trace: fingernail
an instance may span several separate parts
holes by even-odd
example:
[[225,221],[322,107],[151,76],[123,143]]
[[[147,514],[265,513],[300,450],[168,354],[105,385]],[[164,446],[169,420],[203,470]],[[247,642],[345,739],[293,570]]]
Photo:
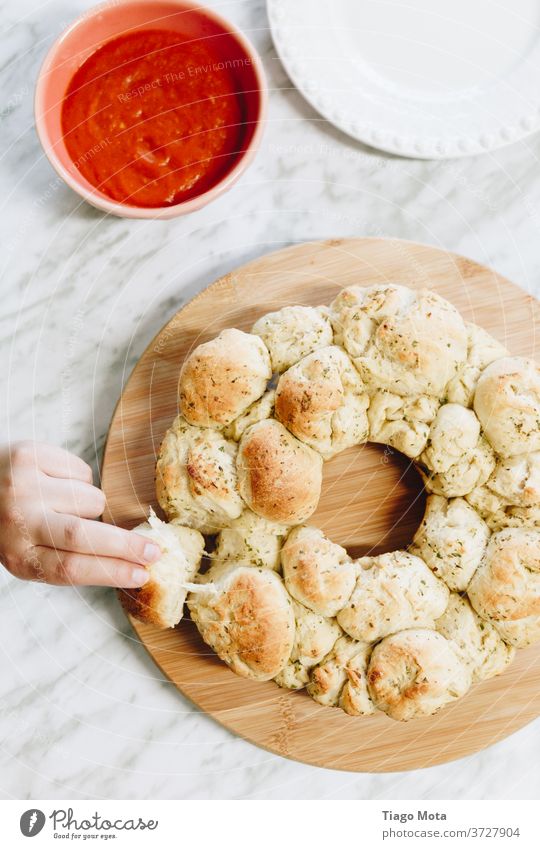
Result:
[[141,586],[145,584],[148,580],[150,576],[146,570],[141,568],[137,568],[132,571],[132,580],[134,586]]
[[151,563],[157,560],[161,555],[161,549],[155,544],[147,543],[144,548],[143,557],[145,562]]

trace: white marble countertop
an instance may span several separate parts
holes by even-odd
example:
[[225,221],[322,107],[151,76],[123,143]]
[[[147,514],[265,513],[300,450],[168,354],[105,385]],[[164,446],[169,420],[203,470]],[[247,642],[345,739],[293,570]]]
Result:
[[[32,102],[35,75],[46,50],[68,21],[91,3],[81,0],[3,0],[0,10],[0,179],[2,296],[1,323],[4,439],[35,438],[62,443],[97,466],[111,413],[127,376],[151,337],[185,300],[223,273],[253,257],[286,244],[321,238],[358,235],[388,235],[436,244],[486,262],[532,293],[540,290],[540,135],[491,154],[449,162],[412,161],[385,157],[346,138],[314,113],[287,80],[270,39],[263,0],[234,0],[214,4],[244,28],[262,53],[271,91],[267,132],[257,160],[232,191],[199,213],[169,222],[110,219],[84,204],[58,180],[40,150],[33,127]],[[3,656],[0,683],[0,793],[7,798],[537,798],[540,790],[540,721],[495,746],[468,759],[412,773],[377,775],[342,773],[308,767],[273,756],[229,734],[183,698],[163,676],[135,640],[111,590],[46,587],[18,582],[1,570],[0,644]]]

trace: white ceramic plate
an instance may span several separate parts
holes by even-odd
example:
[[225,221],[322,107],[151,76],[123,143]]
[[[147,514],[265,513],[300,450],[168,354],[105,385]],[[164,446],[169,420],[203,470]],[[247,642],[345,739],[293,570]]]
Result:
[[444,158],[473,154],[508,144],[540,129],[540,0],[266,0],[275,45],[292,81],[323,117],[358,140],[396,154],[422,158]]

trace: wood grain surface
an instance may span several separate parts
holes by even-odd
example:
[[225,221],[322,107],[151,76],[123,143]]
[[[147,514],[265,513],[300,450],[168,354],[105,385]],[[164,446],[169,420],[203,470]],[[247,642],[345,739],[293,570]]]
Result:
[[[103,460],[102,481],[108,504],[106,520],[130,528],[145,518],[150,505],[156,506],[154,491],[154,465],[162,436],[177,412],[177,381],[180,364],[193,347],[232,325],[248,331],[258,316],[288,304],[326,304],[346,285],[393,281],[415,288],[428,287],[448,299],[470,320],[482,325],[516,354],[535,357],[540,314],[538,302],[488,268],[446,251],[400,240],[361,238],[302,244],[261,257],[213,283],[171,318],[142,355],[119,401],[111,423]],[[400,724],[383,716],[350,718],[338,709],[320,707],[303,693],[280,690],[275,684],[251,682],[234,675],[202,642],[192,622],[186,618],[175,630],[163,631],[133,621],[133,628],[159,667],[189,699],[233,732],[274,753],[319,766],[354,771],[393,771],[426,767],[471,754],[507,736],[540,715],[540,645],[518,652],[516,661],[502,676],[475,686],[467,696],[435,716]],[[421,518],[424,500],[419,476],[406,458],[379,445],[350,449],[325,464],[323,492],[319,507],[311,520],[355,555],[395,549],[408,544]]]

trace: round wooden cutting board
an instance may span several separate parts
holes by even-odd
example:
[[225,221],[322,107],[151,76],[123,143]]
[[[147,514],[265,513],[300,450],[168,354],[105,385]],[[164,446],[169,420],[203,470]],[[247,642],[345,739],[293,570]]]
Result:
[[[516,354],[534,356],[540,321],[540,304],[490,269],[440,249],[398,240],[361,238],[299,245],[261,257],[213,283],[176,314],[150,344],[134,370],[115,411],[104,454],[102,482],[108,505],[107,521],[130,528],[146,518],[150,504],[156,507],[154,492],[154,466],[161,439],[177,411],[176,391],[179,368],[192,348],[231,326],[249,330],[258,316],[288,304],[326,304],[346,285],[396,281],[414,288],[429,287],[452,302],[466,319],[480,324]],[[515,661],[502,676],[474,686],[467,696],[433,717],[398,723],[381,714],[371,717],[349,717],[340,710],[318,706],[305,693],[284,691],[272,683],[255,683],[236,676],[203,644],[191,620],[185,618],[176,629],[164,631],[133,621],[133,628],[160,668],[188,698],[230,730],[275,753],[321,767],[359,771],[393,771],[426,767],[471,754],[507,736],[540,715],[540,645],[518,652]],[[369,445],[348,450],[326,464],[321,504],[311,520],[355,555],[401,548],[409,542],[421,518],[424,500],[420,478],[407,459],[381,446]]]

